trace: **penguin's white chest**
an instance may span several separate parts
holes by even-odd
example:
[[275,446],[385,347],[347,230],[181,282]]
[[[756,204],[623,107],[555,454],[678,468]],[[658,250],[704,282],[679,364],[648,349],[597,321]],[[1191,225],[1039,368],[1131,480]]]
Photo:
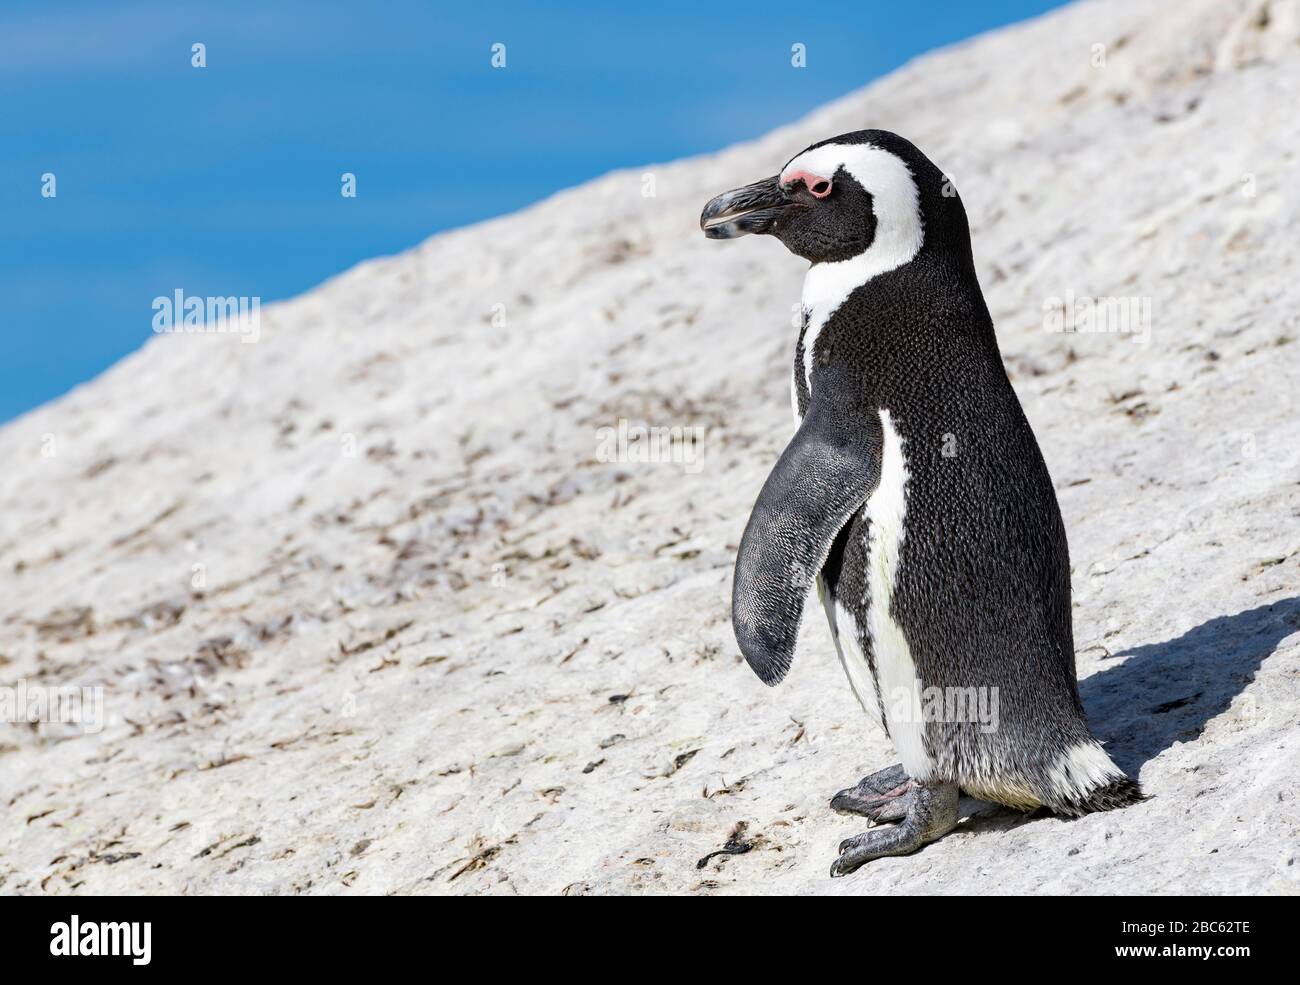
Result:
[[[850,684],[867,714],[879,723],[885,721],[902,763],[912,777],[924,780],[934,765],[925,748],[920,704],[921,690],[909,644],[894,612],[902,548],[906,536],[908,470],[905,444],[887,408],[880,410],[883,444],[880,481],[863,507],[867,530],[865,584],[865,605],[852,606],[852,600],[837,599],[830,616],[840,653]],[[856,608],[862,618],[854,618],[851,608]]]

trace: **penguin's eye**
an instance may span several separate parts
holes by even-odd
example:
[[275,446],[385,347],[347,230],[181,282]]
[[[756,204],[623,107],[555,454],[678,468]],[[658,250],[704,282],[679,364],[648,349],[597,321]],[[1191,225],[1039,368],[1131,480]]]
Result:
[[828,196],[832,189],[832,185],[830,181],[823,178],[812,184],[809,188],[810,193],[818,198],[824,198]]

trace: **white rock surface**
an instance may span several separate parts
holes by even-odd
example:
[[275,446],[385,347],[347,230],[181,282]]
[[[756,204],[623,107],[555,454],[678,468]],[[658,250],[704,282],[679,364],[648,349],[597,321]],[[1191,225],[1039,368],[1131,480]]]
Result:
[[[714,156],[653,167],[657,196],[642,197],[642,170],[613,174],[509,217],[433,238],[409,253],[366,263],[295,300],[264,309],[258,344],[218,335],[160,337],[96,381],[0,430],[1,684],[103,684],[107,725],[96,735],[54,726],[0,725],[0,893],[1300,893],[1300,462],[1300,182],[1300,20],[1296,2],[1089,2],[927,57],[793,126]],[[787,392],[801,264],[769,239],[705,242],[696,216],[712,193],[767,175],[811,141],[871,125],[906,134],[952,175],[972,218],[975,253],[1008,366],[1053,471],[1071,538],[1080,685],[1095,730],[1152,795],[1142,806],[1074,821],[1027,817],[971,801],[959,830],[912,857],[877,861],[846,880],[826,878],[839,841],[862,826],[827,809],[830,794],[895,757],[854,705],[821,619],[811,619],[787,685],[768,691],[741,662],[728,622],[730,564],[751,503],[791,430]],[[600,429],[619,422],[708,429],[700,465],[598,461]],[[1066,294],[1150,298],[1150,337],[1047,332],[1044,305]],[[741,826],[749,851],[696,864]]]

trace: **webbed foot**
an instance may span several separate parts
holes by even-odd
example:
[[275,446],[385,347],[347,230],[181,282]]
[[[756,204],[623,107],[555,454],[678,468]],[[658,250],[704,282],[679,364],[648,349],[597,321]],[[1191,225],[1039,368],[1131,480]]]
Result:
[[839,847],[840,856],[832,866],[830,873],[832,877],[842,876],[877,858],[909,854],[951,830],[957,823],[958,786],[951,783],[923,783],[912,781],[907,795],[893,798],[893,804],[904,805],[903,815],[897,824],[891,827],[875,828],[842,842]]

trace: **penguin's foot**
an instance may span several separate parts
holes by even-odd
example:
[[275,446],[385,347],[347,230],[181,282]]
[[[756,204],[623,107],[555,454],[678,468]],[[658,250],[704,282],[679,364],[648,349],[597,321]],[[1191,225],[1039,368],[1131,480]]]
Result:
[[876,821],[901,820],[901,813],[896,816],[884,816],[882,812],[892,814],[891,804],[908,793],[911,788],[911,782],[900,763],[864,777],[856,786],[839,791],[830,802],[831,808],[839,813],[866,816]]
[[840,856],[831,868],[830,875],[836,877],[851,873],[867,862],[881,857],[907,855],[951,830],[957,823],[958,786],[951,783],[926,783],[912,782],[908,796],[893,799],[895,804],[905,805],[905,812],[897,825],[885,828],[875,828],[842,842],[839,847]]

